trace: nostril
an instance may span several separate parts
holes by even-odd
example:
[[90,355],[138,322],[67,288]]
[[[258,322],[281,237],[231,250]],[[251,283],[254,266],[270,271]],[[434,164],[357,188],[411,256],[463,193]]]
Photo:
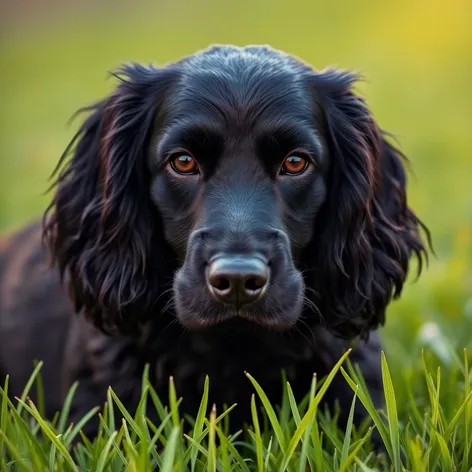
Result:
[[255,292],[262,289],[266,284],[268,280],[264,277],[260,276],[259,277],[255,276],[250,278],[245,281],[244,286],[245,290],[249,292]]
[[214,277],[212,278],[211,278],[210,282],[213,288],[219,291],[226,291],[231,288],[229,287],[231,286],[230,282],[227,278],[223,277]]

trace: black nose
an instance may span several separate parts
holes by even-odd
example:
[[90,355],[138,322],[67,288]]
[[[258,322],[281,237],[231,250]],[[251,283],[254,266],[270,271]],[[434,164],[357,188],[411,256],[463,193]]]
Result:
[[207,280],[210,291],[215,298],[224,302],[238,305],[250,303],[258,299],[264,294],[268,284],[270,272],[267,264],[262,260],[256,257],[219,257],[210,263],[207,272]]

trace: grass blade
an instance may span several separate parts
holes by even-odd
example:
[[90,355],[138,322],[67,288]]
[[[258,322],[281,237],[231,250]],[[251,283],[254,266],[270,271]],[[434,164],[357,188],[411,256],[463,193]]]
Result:
[[270,439],[267,448],[267,452],[265,460],[265,471],[269,471],[270,470],[269,465],[270,460],[272,456],[271,451],[272,451],[273,437],[270,437]]
[[66,429],[66,425],[74,395],[76,391],[78,386],[78,382],[74,382],[68,392],[63,404],[62,410],[61,410],[57,427],[57,431],[60,433],[64,433]]
[[97,472],[101,472],[105,470],[105,467],[107,463],[110,459],[109,454],[114,442],[116,437],[118,433],[115,430],[111,435],[101,453],[96,467],[95,470]]
[[[39,413],[42,417],[45,417],[45,408],[44,391],[44,387],[43,380],[40,369],[39,367],[37,378],[36,376],[36,394],[37,398],[36,402]],[[38,362],[34,361],[35,368],[38,364]]]
[[382,376],[387,413],[392,451],[392,455],[391,457],[394,467],[395,472],[399,472],[402,470],[402,466],[400,454],[400,443],[397,408],[394,389],[388,366],[384,352],[381,352],[381,360]]
[[284,459],[279,470],[282,471],[286,470],[298,444],[302,437],[305,430],[310,422],[313,421],[317,407],[328,388],[338,371],[344,361],[350,353],[352,349],[348,349],[335,365],[328,376],[313,400],[308,410],[294,433],[287,450],[284,454]]
[[110,390],[107,390],[107,402],[108,422],[108,426],[110,430],[110,431],[114,431],[116,429],[115,420],[114,404],[110,393]]
[[258,383],[250,374],[246,372],[246,375],[253,385],[261,400],[273,429],[278,442],[279,446],[281,450],[285,455],[286,452],[286,440],[283,433],[282,429],[278,420],[274,409],[265,393],[261,387]]
[[17,410],[18,414],[21,414],[23,407],[26,403],[26,399],[36,378],[37,377],[40,370],[42,367],[43,363],[42,361],[37,363],[36,367],[34,368],[33,372],[25,386],[21,395],[19,399],[21,400],[18,405]]
[[264,465],[263,450],[262,439],[258,417],[254,393],[251,397],[251,409],[253,421],[254,429],[254,437],[256,448],[257,468],[258,472],[264,472]]
[[[6,400],[7,406],[7,413],[6,418],[11,414],[11,427],[9,430],[5,429],[4,433],[8,432],[11,434],[15,431],[17,438],[16,437],[18,443],[23,442],[28,445],[28,450],[32,457],[36,467],[40,467],[40,464],[47,465],[47,457],[38,440],[34,431],[31,431],[31,426],[27,424],[27,420],[20,415],[10,399],[5,395],[2,400]],[[8,412],[8,407],[9,409],[9,415]]]
[[[312,471],[316,470],[316,460],[317,448],[313,448],[313,452],[309,450],[310,438],[313,428],[313,423],[316,423],[316,411],[313,418],[308,424],[303,436],[302,441],[302,448],[300,456],[299,472],[306,472],[306,460],[308,459],[309,464]],[[309,397],[309,408],[314,400],[315,396],[317,379],[316,375],[313,375]],[[301,418],[299,423],[298,421],[297,428],[301,421]]]
[[[5,378],[4,385],[3,389],[0,388],[0,395],[2,400],[0,410],[0,431],[7,432],[7,422],[8,400],[9,378],[8,374]],[[0,434],[0,457],[6,457],[5,448],[4,442],[5,444],[4,436]]]
[[99,407],[95,407],[82,417],[77,423],[70,431],[70,433],[66,434],[68,435],[64,434],[64,445],[70,445],[78,434],[79,434],[87,422],[96,414],[97,414],[100,408]]
[[179,427],[180,423],[179,411],[175,386],[173,377],[171,376],[169,379],[169,399],[170,409],[172,413],[173,428],[178,427]]
[[436,432],[435,435],[441,451],[441,458],[444,466],[443,470],[452,471],[456,468],[453,467],[453,461],[451,456],[447,445],[444,439],[440,434]]
[[112,396],[114,402],[117,406],[126,421],[130,426],[138,435],[140,438],[141,429],[137,423],[132,417],[123,404],[119,399],[110,386],[108,390],[109,391],[111,396]]
[[184,433],[184,438],[188,440],[201,454],[207,458],[208,458],[208,450],[200,443],[196,441],[191,437],[185,434]]
[[354,448],[353,450],[345,459],[341,459],[340,468],[339,467],[339,472],[345,472],[350,465],[355,461],[358,453],[369,438],[372,432],[373,428],[371,427],[364,436]]
[[73,459],[63,443],[59,440],[47,423],[41,416],[31,400],[28,405],[24,403],[23,406],[34,418],[39,424],[41,428],[44,433],[51,441],[56,447],[62,455],[70,468],[74,472],[79,471]]
[[220,443],[219,453],[220,457],[221,468],[224,472],[232,470],[231,461],[230,462],[229,451],[226,441],[224,439],[225,435],[220,427],[216,427],[216,430]]
[[464,349],[463,353],[464,359],[464,374],[465,394],[466,402],[465,400],[464,429],[464,447],[462,460],[464,465],[462,470],[465,471],[468,466],[466,465],[470,463],[469,457],[471,445],[470,436],[470,428],[472,425],[472,401],[470,401],[470,397],[472,392],[470,390],[472,383],[472,376],[469,370],[468,360],[467,349]]
[[291,409],[292,415],[295,421],[296,426],[298,427],[301,421],[301,418],[298,406],[291,387],[288,381],[286,384],[286,388],[288,400]]
[[173,428],[170,436],[164,451],[163,456],[162,465],[159,472],[172,472],[174,464],[177,447],[180,430],[179,426]]
[[[208,406],[209,386],[209,378],[207,375],[205,378],[203,393],[195,423],[193,430],[192,438],[198,442],[200,439],[204,426],[204,422]],[[191,471],[194,472],[198,451],[198,450],[192,443],[191,448],[192,451],[191,456]]]
[[208,458],[207,471],[210,472],[216,472],[216,442],[215,444],[216,436],[216,405],[213,405],[210,415],[209,436],[208,454]]
[[[345,379],[355,393],[357,390],[357,396],[365,408],[372,419],[383,441],[389,456],[393,458],[393,453],[391,443],[389,439],[389,433],[374,405],[367,391],[362,387],[362,383],[359,382],[356,384],[347,372],[341,367],[341,372]],[[358,380],[355,372],[350,366],[350,373]]]
[[345,435],[340,459],[341,465],[346,463],[349,452],[352,430],[354,414],[356,404],[357,394],[357,389],[355,390],[350,410],[346,427]]
[[[0,438],[3,438],[3,442],[4,442],[11,456],[14,460],[16,465],[17,465],[23,470],[30,472],[34,472],[34,470],[29,462],[23,458],[21,454],[18,450],[16,446],[7,438],[4,432],[0,429]],[[7,457],[6,455],[1,458],[3,463],[3,458]]]
[[[233,461],[233,465],[237,464],[237,465],[242,472],[251,472],[245,461],[238,450],[232,442],[222,433],[220,437],[224,444],[234,459]],[[218,425],[217,428],[218,430]]]

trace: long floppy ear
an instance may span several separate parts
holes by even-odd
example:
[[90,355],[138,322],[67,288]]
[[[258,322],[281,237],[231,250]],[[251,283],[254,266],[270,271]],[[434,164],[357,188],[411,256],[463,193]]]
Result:
[[128,331],[137,325],[141,317],[152,309],[159,291],[162,257],[162,240],[159,217],[150,203],[149,194],[149,177],[146,171],[146,154],[151,132],[167,92],[175,81],[176,71],[170,67],[161,69],[134,65],[123,66],[115,75],[120,81],[114,92],[102,101],[84,110],[90,113],[62,156],[56,169],[56,192],[44,218],[44,239],[52,251],[53,262],[57,264],[68,283],[69,292],[77,311],[82,309],[87,318],[104,331],[115,329]]
[[313,82],[316,99],[324,115],[324,123],[331,159],[328,200],[317,222],[317,230],[321,232],[313,250],[314,264],[316,271],[315,291],[319,294],[318,305],[325,321],[332,331],[347,339],[358,335],[366,337],[369,331],[384,323],[386,307],[392,299],[400,295],[408,273],[410,256],[415,255],[418,260],[418,275],[427,256],[420,232],[424,230],[429,242],[429,232],[408,206],[406,192],[405,158],[392,144],[388,143],[362,98],[351,90],[358,76],[330,69],[315,74]]

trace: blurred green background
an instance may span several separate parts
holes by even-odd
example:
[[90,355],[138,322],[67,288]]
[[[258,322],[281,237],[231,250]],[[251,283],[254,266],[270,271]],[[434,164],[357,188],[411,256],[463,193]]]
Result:
[[413,173],[410,177],[409,194],[411,204],[431,229],[437,256],[432,260],[427,274],[416,283],[409,283],[401,300],[392,305],[384,336],[389,353],[398,370],[414,360],[419,347],[430,342],[438,350],[437,336],[447,334],[457,346],[469,344],[472,334],[472,2],[468,0],[323,1],[305,0],[203,0],[107,1],[12,0],[2,6],[0,53],[1,84],[0,91],[0,230],[12,229],[41,214],[49,199],[45,192],[49,175],[62,151],[78,126],[78,121],[67,127],[67,122],[76,109],[101,97],[114,87],[106,72],[127,61],[166,63],[214,43],[266,43],[299,56],[317,68],[332,65],[359,70],[367,80],[359,85],[381,126],[396,135],[402,149],[411,160]]

